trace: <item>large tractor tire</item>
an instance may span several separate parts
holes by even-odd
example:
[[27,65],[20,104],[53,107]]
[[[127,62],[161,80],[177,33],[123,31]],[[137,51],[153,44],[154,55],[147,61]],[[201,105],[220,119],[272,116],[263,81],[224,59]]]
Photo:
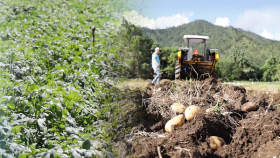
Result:
[[181,78],[181,68],[179,64],[177,63],[179,62],[176,62],[175,71],[175,80],[180,80]]

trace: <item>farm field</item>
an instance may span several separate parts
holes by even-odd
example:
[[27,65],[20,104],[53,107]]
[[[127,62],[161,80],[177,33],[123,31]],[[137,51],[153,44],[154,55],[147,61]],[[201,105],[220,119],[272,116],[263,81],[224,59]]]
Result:
[[[109,131],[117,126],[112,108],[119,109],[111,102],[119,100],[119,91],[110,87],[103,79],[104,75],[109,73],[110,69],[101,65],[110,64],[115,61],[108,59],[116,56],[116,46],[114,38],[116,34],[116,28],[120,21],[114,7],[122,4],[122,1],[112,2],[108,0],[80,1],[76,0],[67,1],[51,0],[53,1],[19,0],[12,1],[4,0],[0,2],[1,23],[0,28],[0,148],[0,158],[25,157],[43,157],[47,158],[54,157],[112,157],[112,135]],[[113,38],[103,38],[109,35]]]

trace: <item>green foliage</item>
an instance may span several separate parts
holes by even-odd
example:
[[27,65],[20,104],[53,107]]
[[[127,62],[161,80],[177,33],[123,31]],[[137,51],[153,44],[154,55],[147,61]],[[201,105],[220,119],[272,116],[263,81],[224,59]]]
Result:
[[215,71],[217,76],[221,78],[223,78],[227,80],[231,80],[233,79],[231,78],[235,76],[232,76],[233,69],[234,71],[235,64],[232,60],[226,59],[220,59],[217,63],[215,67]]
[[[119,99],[118,90],[114,88],[103,79],[105,75],[116,75],[117,62],[113,60],[117,58],[117,48],[118,43],[116,30],[120,23],[115,6],[122,6],[124,1],[97,0],[93,1],[78,0],[64,1],[51,1],[19,0],[13,1],[3,0],[0,6],[1,17],[0,34],[0,89],[0,156],[6,157],[104,157],[111,154],[111,138],[106,131],[111,130],[115,124],[113,109],[118,109],[118,105],[112,104]],[[91,26],[96,26],[94,47],[92,41]]]
[[221,113],[225,112],[224,106],[225,108],[226,104],[219,105],[221,104],[219,98],[216,104],[213,109],[213,112],[217,114],[221,114]]
[[280,65],[279,63],[276,67],[277,70],[275,74],[274,79],[280,81]]
[[240,79],[242,76],[242,72],[243,74],[242,68],[235,66],[234,65],[233,70],[231,74],[231,79],[234,80]]
[[121,27],[118,34],[118,40],[123,41],[118,44],[120,44],[118,48],[119,52],[118,59],[119,63],[118,66],[121,71],[122,69],[122,74],[126,76],[133,77],[138,76],[143,77],[148,76],[146,75],[150,73],[151,67],[151,63],[146,61],[150,61],[151,56],[151,52],[153,41],[149,38],[143,36],[142,32],[143,31],[134,25],[129,23],[127,20],[123,19]]
[[233,60],[234,61],[236,66],[243,69],[243,68],[247,68],[252,66],[252,64],[249,59],[245,56],[245,52],[240,50],[236,48],[235,47],[235,51],[234,49],[233,51],[229,56],[229,58]]
[[265,64],[261,69],[261,70],[263,73],[263,80],[266,81],[274,81],[279,80],[280,74],[279,76],[280,72],[280,69],[279,71],[280,65],[280,64],[278,60],[275,56],[270,55],[270,57],[266,60]]
[[164,77],[173,78],[175,74],[175,64],[177,60],[177,56],[178,48],[176,47],[159,47],[161,48],[160,57],[161,63],[161,67],[163,74],[162,76]]
[[216,65],[216,72],[218,77],[228,80],[245,80],[254,79],[254,80],[263,78],[262,77],[262,73],[260,72],[258,67],[255,67],[247,57],[244,51],[238,50],[240,49],[235,48],[235,50],[229,55],[228,59],[220,59]]

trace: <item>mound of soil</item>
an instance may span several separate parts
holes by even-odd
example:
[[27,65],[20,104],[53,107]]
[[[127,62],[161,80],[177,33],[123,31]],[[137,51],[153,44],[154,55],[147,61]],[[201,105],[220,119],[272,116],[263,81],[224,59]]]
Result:
[[159,130],[157,134],[152,139],[148,136],[144,136],[140,138],[138,144],[142,148],[135,148],[135,155],[140,155],[143,157],[157,157],[158,153],[157,148],[161,146],[161,153],[163,157],[171,157],[175,155],[183,157],[188,157],[190,152],[198,156],[203,157],[215,154],[211,149],[208,144],[209,143],[208,138],[210,136],[218,136],[224,139],[226,143],[231,143],[231,136],[235,131],[231,123],[227,120],[225,116],[221,115],[207,115],[205,116],[199,115],[191,122],[186,122],[182,127],[175,131],[175,133],[169,134],[165,133],[163,130]]
[[[239,156],[246,157],[272,157],[274,156],[279,157],[280,155],[279,149],[280,145],[280,110],[274,111],[270,111],[266,113],[264,108],[260,108],[257,112],[251,112],[247,114],[246,118],[238,122],[242,125],[236,128],[236,132],[233,136],[231,143],[223,148],[216,153],[222,157],[241,157]],[[272,142],[276,142],[271,149],[268,144],[272,144]]]
[[[260,95],[249,95],[254,93],[246,94],[246,88],[222,84],[220,81],[213,78],[208,78],[207,80],[190,82],[174,82],[166,81],[156,86],[149,85],[144,92],[146,96],[142,99],[145,112],[143,123],[137,125],[143,127],[139,130],[125,136],[118,144],[120,151],[125,151],[125,154],[122,153],[119,157],[161,157],[234,157],[280,157],[280,107],[280,94],[275,94],[257,93]],[[204,111],[204,114],[197,115],[193,121],[185,121],[183,126],[177,129],[171,134],[164,132],[164,126],[168,120],[177,115],[171,111],[170,106],[176,102],[181,103],[186,106],[195,105],[201,107]],[[209,136],[217,136],[223,139],[226,144],[219,149],[215,150],[210,148]],[[245,112],[241,111],[241,106],[248,102],[253,102],[258,106],[256,111]],[[211,112],[205,112],[209,108],[213,108]]]

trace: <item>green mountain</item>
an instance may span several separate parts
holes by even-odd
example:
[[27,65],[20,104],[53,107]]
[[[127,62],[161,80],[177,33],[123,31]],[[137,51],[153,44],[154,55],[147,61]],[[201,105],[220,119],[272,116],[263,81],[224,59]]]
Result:
[[142,28],[144,35],[145,35],[151,38],[161,46],[168,47],[174,46],[178,47],[181,46],[185,46],[186,44],[183,40],[183,35],[189,34],[190,35],[202,35],[209,36],[210,39],[206,46],[209,48],[215,48],[219,49],[219,53],[221,58],[226,58],[237,49],[244,51],[247,57],[254,65],[259,67],[263,65],[271,53],[273,56],[280,57],[280,41],[270,40],[262,37],[254,33],[240,29],[232,27],[223,27],[211,24],[212,23],[202,20],[198,20],[193,22],[175,27],[164,29],[156,29],[154,30],[146,28]]

